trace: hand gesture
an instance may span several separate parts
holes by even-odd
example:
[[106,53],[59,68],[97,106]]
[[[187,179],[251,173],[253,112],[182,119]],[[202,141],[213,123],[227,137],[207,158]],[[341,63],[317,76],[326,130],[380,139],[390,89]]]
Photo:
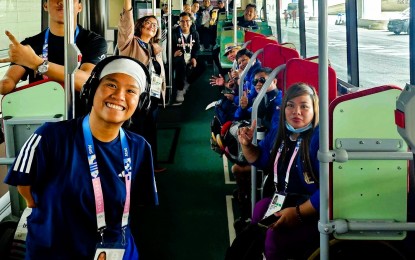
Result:
[[239,74],[237,70],[232,70],[229,75],[230,78],[233,79],[239,78]]
[[181,50],[177,50],[174,54],[174,57],[182,56],[182,54],[183,54]]
[[247,146],[251,144],[252,144],[253,137],[254,131],[256,127],[256,121],[254,120],[249,127],[242,127],[238,129],[238,140],[242,146],[243,145]]
[[244,92],[243,90],[243,94],[240,99],[240,105],[242,109],[246,109],[248,105],[247,91],[245,90]]
[[43,61],[43,59],[37,55],[31,47],[27,45],[23,45],[18,42],[14,36],[8,31],[5,32],[11,42],[9,46],[9,52],[8,50],[9,57],[7,58],[0,59],[0,63],[12,62],[13,63],[33,69],[36,69]]
[[194,69],[197,65],[197,62],[195,58],[192,58],[190,61],[191,64]]
[[211,80],[210,78],[210,83],[213,87],[213,85],[219,86],[223,86],[225,83],[225,81],[221,74],[219,74],[218,77],[217,77],[213,75],[212,76]]

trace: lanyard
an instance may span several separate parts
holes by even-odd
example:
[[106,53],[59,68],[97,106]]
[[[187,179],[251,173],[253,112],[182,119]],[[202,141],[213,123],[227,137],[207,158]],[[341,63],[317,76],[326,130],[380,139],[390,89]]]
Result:
[[[83,120],[82,125],[88,160],[94,193],[96,210],[97,225],[98,231],[103,237],[103,232],[106,226],[105,218],[104,201],[97,162],[94,147],[92,134],[90,129],[89,118],[88,114]],[[125,229],[128,224],[130,205],[131,176],[132,169],[128,143],[127,139],[126,139],[124,130],[120,127],[120,133],[121,145],[123,157],[124,169],[123,173],[125,177],[126,195],[126,199],[123,212],[122,219],[122,224],[121,226],[124,234]]]
[[[284,193],[287,188],[289,180],[290,172],[290,170],[292,166],[292,164],[299,150],[299,149],[302,139],[299,137],[296,145],[288,165],[286,173],[285,182]],[[278,172],[277,174],[278,168],[278,161],[284,146],[284,142],[283,141],[281,145],[278,149],[278,150],[274,163],[274,182],[276,190],[278,191],[277,187],[278,181]]]
[[137,40],[139,44],[143,49],[148,51],[149,53],[149,65],[148,63],[150,73],[156,73],[153,64],[152,49],[150,43],[146,43],[139,38],[137,36]]
[[[48,42],[49,38],[50,28],[47,28],[45,33],[44,42],[42,50],[42,56],[43,60],[48,60]],[[79,31],[79,27],[77,26],[76,28],[74,41],[76,42],[77,36],[78,38]]]
[[190,42],[188,43],[189,47],[189,52],[186,52],[186,47],[187,43],[185,41],[184,36],[182,32],[180,32],[181,36],[183,50],[185,54],[187,54],[191,53],[193,44],[192,45],[193,40],[192,38],[192,34],[190,34]]

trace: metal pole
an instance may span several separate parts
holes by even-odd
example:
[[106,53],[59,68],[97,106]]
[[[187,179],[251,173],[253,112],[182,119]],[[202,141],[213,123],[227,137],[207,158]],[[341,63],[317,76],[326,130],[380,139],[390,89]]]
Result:
[[238,30],[237,25],[237,9],[236,0],[234,0],[233,3],[233,19],[234,37],[233,42],[235,47],[237,44],[237,28]]
[[65,0],[64,3],[64,18],[65,26],[64,30],[65,34],[64,39],[65,43],[64,56],[64,71],[65,77],[64,82],[65,90],[65,98],[66,102],[64,119],[71,119],[75,117],[75,113],[74,106],[75,102],[74,97],[75,89],[74,91],[75,79],[75,72],[78,67],[78,60],[79,50],[74,43],[74,34],[75,30],[74,19],[74,8],[72,0]]
[[[327,30],[327,0],[321,0],[318,2],[319,10],[318,26],[319,32],[319,38],[318,42],[319,46],[319,85],[320,119],[319,123],[320,127],[319,142],[320,142],[319,153],[325,154],[329,153],[329,143],[328,110],[328,48],[327,41],[328,43]],[[329,234],[325,228],[329,221],[328,201],[329,191],[328,187],[329,181],[328,174],[329,176],[329,162],[320,162],[320,221],[319,225],[320,235],[320,259],[328,259],[329,253]]]
[[358,50],[358,37],[357,26],[358,28],[357,21],[357,0],[350,0],[345,3],[346,7],[345,9],[347,18],[346,23],[346,30],[347,52],[347,67],[348,83],[349,83],[359,88],[359,52],[353,50]]
[[167,86],[169,89],[169,104],[173,103],[172,102],[171,98],[172,96],[172,80],[173,76],[172,63],[172,26],[173,28],[172,21],[172,0],[168,0],[168,11],[169,9],[168,16],[168,32],[167,36],[168,42],[168,80],[169,78],[168,86]]
[[280,1],[276,1],[275,3],[276,15],[276,30],[275,34],[277,37],[279,43],[283,42],[282,41],[281,32],[281,8]]
[[299,31],[300,43],[302,43],[300,46],[300,55],[305,58],[306,56],[307,58],[306,49],[306,44],[305,25],[305,19],[304,4],[304,0],[299,0],[298,5],[298,14],[297,12],[299,19]]
[[409,29],[411,37],[409,37],[409,48],[410,58],[409,62],[410,62],[409,66],[410,76],[410,83],[411,85],[415,85],[415,40],[413,36],[415,31],[415,0],[411,0],[413,1],[409,1],[410,7],[410,16]]
[[152,0],[152,11],[154,16],[156,16],[156,11],[157,7],[156,4],[157,6],[156,0]]

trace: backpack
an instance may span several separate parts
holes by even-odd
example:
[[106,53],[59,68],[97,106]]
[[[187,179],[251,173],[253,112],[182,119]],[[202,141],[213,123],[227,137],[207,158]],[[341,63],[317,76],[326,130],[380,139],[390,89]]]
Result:
[[225,260],[262,260],[265,244],[265,239],[267,228],[261,227],[256,224],[251,223],[247,226],[237,235],[232,244],[228,249],[226,253]]

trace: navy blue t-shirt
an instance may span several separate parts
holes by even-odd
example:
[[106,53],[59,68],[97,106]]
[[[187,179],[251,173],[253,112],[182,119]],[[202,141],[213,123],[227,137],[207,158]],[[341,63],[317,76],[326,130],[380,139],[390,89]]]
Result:
[[[93,259],[96,243],[100,241],[97,226],[94,196],[82,128],[82,118],[55,123],[47,123],[40,127],[28,140],[24,145],[5,179],[6,183],[14,186],[21,185],[30,185],[33,198],[36,204],[27,220],[28,225],[27,248],[27,259]],[[113,141],[104,143],[94,139],[94,144],[104,199],[105,217],[107,227],[104,233],[104,242],[121,242],[121,219],[125,203],[126,193],[124,178],[121,173],[124,169],[120,138],[118,137]],[[153,170],[153,165],[150,145],[140,136],[125,130],[130,150],[132,162],[131,208],[141,205],[158,205],[158,199]],[[126,251],[126,256],[139,255],[128,227],[125,235],[129,242]]]
[[[78,48],[82,55],[81,65],[84,63],[88,63],[97,64],[101,60],[105,58],[107,53],[107,43],[103,37],[91,31],[85,29],[78,25],[79,31],[75,41]],[[61,65],[64,65],[64,48],[65,44],[63,36],[56,36],[49,32],[48,47],[48,61]],[[21,44],[26,45],[30,45],[37,55],[42,55],[43,46],[45,38],[45,34],[46,30],[45,30],[35,36],[29,37],[22,41]],[[24,67],[26,71],[21,80],[25,80],[29,75],[29,83],[35,82],[43,79],[42,75],[35,75],[32,69]]]

